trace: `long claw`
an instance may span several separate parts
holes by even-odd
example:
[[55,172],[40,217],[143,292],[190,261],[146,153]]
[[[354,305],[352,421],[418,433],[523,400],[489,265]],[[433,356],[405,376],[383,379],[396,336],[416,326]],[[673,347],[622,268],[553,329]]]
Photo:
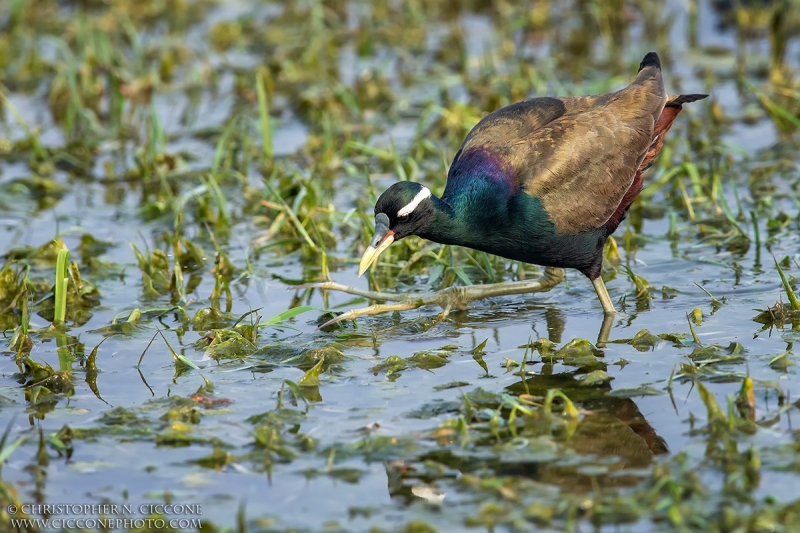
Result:
[[361,316],[369,316],[376,315],[388,312],[408,310],[420,307],[414,303],[410,302],[409,303],[389,304],[378,304],[362,308],[354,309],[346,312],[326,322],[317,328],[321,329],[344,320],[353,320]]
[[363,290],[333,282],[320,282],[291,287],[290,290],[314,288],[324,290],[335,290],[375,300],[394,301],[400,303],[388,304],[378,304],[345,312],[321,325],[320,329],[344,320],[351,320],[361,316],[370,316],[388,312],[408,310],[428,305],[439,305],[444,309],[439,318],[445,318],[451,309],[465,308],[467,303],[482,298],[549,291],[564,279],[564,269],[547,267],[544,274],[540,279],[509,283],[502,283],[449,288],[434,292],[405,294],[395,294]]
[[318,289],[323,290],[333,290],[364,297],[374,300],[399,301],[409,300],[409,295],[393,293],[388,293],[364,290],[330,281],[318,282],[289,287],[286,290]]

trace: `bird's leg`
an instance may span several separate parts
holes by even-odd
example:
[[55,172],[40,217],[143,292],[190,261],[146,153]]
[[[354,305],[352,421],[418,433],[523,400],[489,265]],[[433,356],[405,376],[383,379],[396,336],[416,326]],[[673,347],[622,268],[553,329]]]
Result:
[[613,319],[616,312],[614,305],[609,295],[601,276],[599,276],[591,281],[595,289],[604,311],[604,320],[598,335],[597,346],[601,348],[605,347],[609,337],[613,323]]
[[459,299],[453,301],[455,307],[463,307],[458,304],[465,304],[471,301],[490,297],[523,294],[549,291],[564,279],[565,273],[562,268],[546,267],[544,275],[537,279],[505,283],[474,285],[463,287],[453,287],[438,292],[443,293],[449,291],[459,292]]
[[320,326],[324,327],[343,320],[351,320],[360,316],[381,314],[387,312],[407,310],[429,305],[438,304],[444,309],[443,318],[452,308],[463,309],[471,301],[491,297],[549,291],[564,279],[564,270],[560,268],[547,267],[543,276],[539,279],[505,283],[451,287],[439,291],[409,294],[396,294],[362,290],[333,282],[314,283],[291,288],[296,289],[316,288],[323,290],[336,290],[376,300],[386,300],[400,302],[393,304],[378,304],[363,308],[351,310],[340,315]]
[[591,281],[595,289],[604,311],[605,315],[615,315],[616,310],[603,281],[601,276],[599,276]]

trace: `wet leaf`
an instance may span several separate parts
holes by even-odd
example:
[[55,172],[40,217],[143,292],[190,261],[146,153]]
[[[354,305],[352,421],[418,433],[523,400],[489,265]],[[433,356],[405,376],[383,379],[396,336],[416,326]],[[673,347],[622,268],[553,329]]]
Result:
[[652,350],[662,337],[653,335],[649,330],[645,329],[636,333],[634,337],[630,339],[622,339],[609,341],[615,343],[628,343],[639,351],[648,351]]
[[488,341],[488,338],[482,342],[474,349],[470,352],[472,356],[473,360],[475,360],[488,376],[488,367],[483,358],[485,354],[485,347]]
[[451,382],[435,386],[433,389],[436,391],[440,391],[455,388],[462,388],[470,385],[468,382],[458,381]]
[[565,365],[583,368],[593,368],[604,364],[597,356],[602,354],[591,342],[585,339],[573,339],[555,353],[553,357],[562,361]]
[[787,372],[789,366],[793,366],[795,364],[790,357],[790,352],[786,351],[772,358],[769,362],[769,366],[774,370],[781,372]]
[[211,339],[207,349],[206,354],[210,357],[218,360],[232,358],[243,358],[255,352],[257,348],[253,343],[234,330],[213,330],[205,336]]
[[413,364],[415,367],[427,370],[432,370],[446,365],[449,361],[445,354],[434,353],[434,352],[423,351],[416,353],[405,361]]
[[692,345],[694,343],[693,339],[688,339],[684,333],[662,333],[657,336],[662,339],[673,343],[674,346],[679,347],[683,347]]
[[581,386],[589,387],[594,386],[603,385],[609,382],[615,378],[608,375],[605,371],[601,370],[594,370],[578,379]]
[[731,342],[726,348],[716,344],[708,346],[703,346],[695,348],[689,356],[696,364],[705,365],[724,363],[735,363],[744,361],[744,348],[739,342]]
[[325,362],[324,357],[319,360],[317,364],[307,371],[304,374],[301,378],[296,384],[300,387],[314,387],[319,385],[319,377],[323,366]]
[[633,389],[619,389],[613,390],[608,393],[609,396],[623,398],[629,398],[641,396],[656,396],[664,394],[664,392],[645,385],[641,386],[641,387]]
[[728,421],[728,418],[720,407],[714,395],[700,382],[696,380],[695,385],[697,388],[701,399],[707,410],[709,422],[721,421],[727,425]]

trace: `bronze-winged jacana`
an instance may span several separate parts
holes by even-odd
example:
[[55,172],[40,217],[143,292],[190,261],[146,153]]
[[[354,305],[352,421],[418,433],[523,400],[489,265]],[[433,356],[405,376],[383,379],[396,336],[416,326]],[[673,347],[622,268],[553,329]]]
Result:
[[543,279],[500,284],[454,287],[437,292],[404,296],[356,289],[331,282],[312,285],[319,288],[342,290],[380,300],[398,300],[403,303],[373,306],[343,314],[334,321],[392,310],[408,309],[438,302],[445,310],[482,297],[546,291],[563,279],[563,268],[575,268],[591,279],[607,317],[616,312],[601,277],[604,243],[620,224],[643,185],[643,173],[653,164],[663,145],[664,138],[684,104],[705,98],[703,94],[668,96],[665,92],[658,55],[651,52],[645,56],[632,84],[611,94],[577,97],[541,97],[519,102],[486,115],[468,134],[452,162],[441,199],[420,183],[405,181],[394,184],[379,197],[375,207],[375,233],[360,262],[359,275],[363,274],[391,243],[413,234],[438,243],[460,245],[511,259],[547,267]]

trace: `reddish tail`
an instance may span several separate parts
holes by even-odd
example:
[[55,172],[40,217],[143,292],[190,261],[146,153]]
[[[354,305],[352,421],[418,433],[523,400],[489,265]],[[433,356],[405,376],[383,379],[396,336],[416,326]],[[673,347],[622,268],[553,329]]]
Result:
[[709,95],[701,94],[691,94],[670,97],[660,115],[655,125],[653,139],[650,146],[635,175],[633,182],[614,213],[605,224],[608,236],[612,234],[623,220],[630,206],[643,188],[643,173],[654,163],[662,148],[665,137],[682,108],[683,104],[692,102],[706,98]]
[[683,104],[692,102],[706,98],[709,95],[701,94],[692,94],[688,95],[679,95],[674,97],[670,97],[660,115],[655,125],[653,139],[650,148],[644,158],[638,169],[643,172],[649,168],[654,162],[663,147],[663,142],[666,135],[677,116],[680,112]]

